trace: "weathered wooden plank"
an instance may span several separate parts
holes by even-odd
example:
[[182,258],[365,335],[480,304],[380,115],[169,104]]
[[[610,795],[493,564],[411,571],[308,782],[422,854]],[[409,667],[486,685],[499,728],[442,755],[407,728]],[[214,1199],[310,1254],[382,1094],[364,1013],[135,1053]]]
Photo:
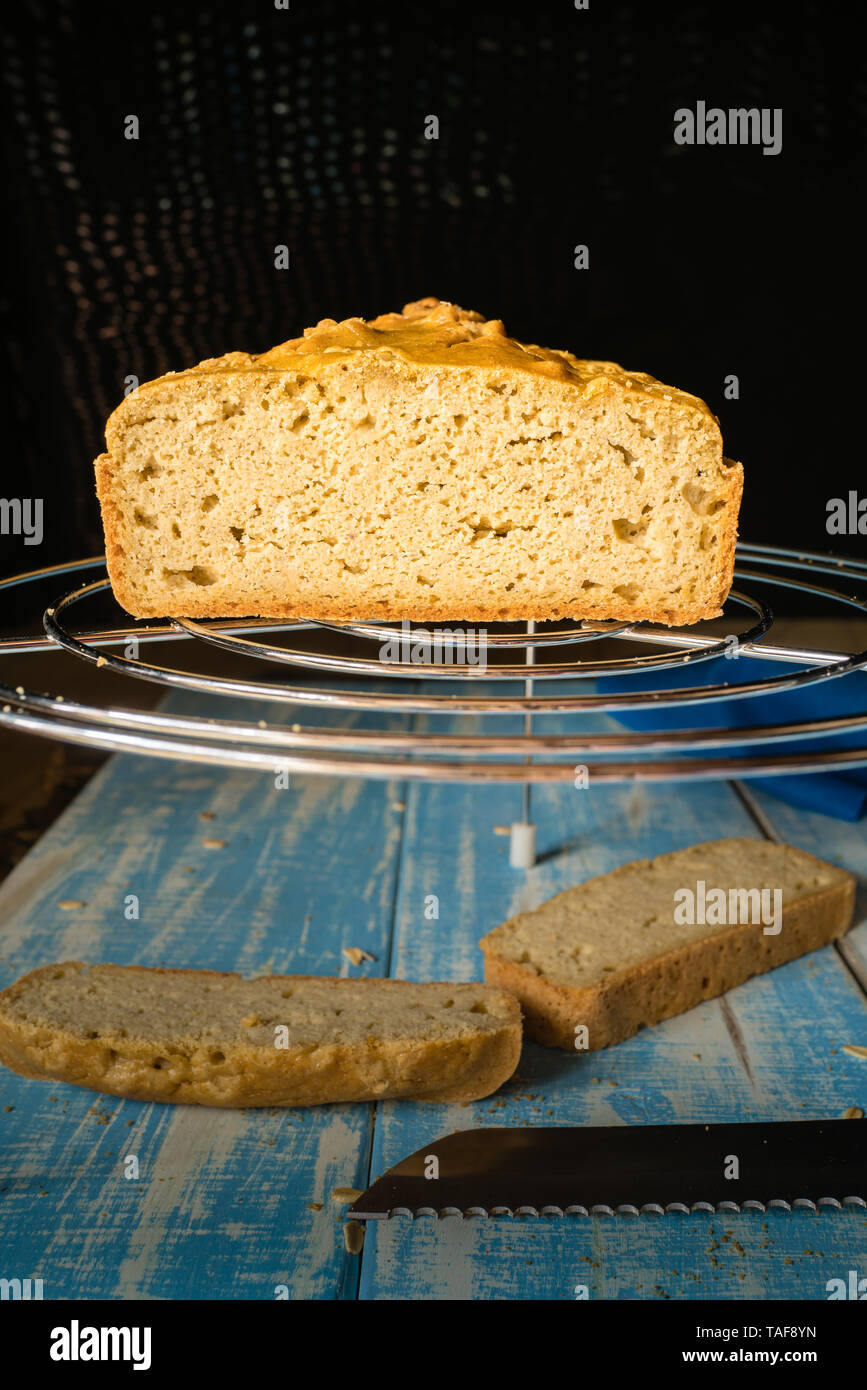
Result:
[[[683,1216],[540,1219],[458,1219],[378,1222],[367,1238],[361,1298],[571,1300],[579,1297],[593,1299],[826,1299],[828,1281],[854,1268],[863,1273],[867,1256],[867,1219],[854,1213],[792,1214],[773,1212],[700,1218]],[[372,1283],[368,1271],[375,1252],[377,1280]]]
[[[387,970],[404,796],[396,784],[297,778],[278,791],[270,774],[236,773],[119,756],[108,763],[0,890],[1,978],[4,985],[38,964],[60,958],[264,972],[351,973],[342,946],[362,945],[377,958],[365,974]],[[372,1117],[370,1106],[338,1106],[319,1110],[234,1112],[144,1105],[23,1079],[1,1072],[0,1273],[44,1278],[46,1297],[271,1298],[279,1284],[301,1298],[355,1297],[358,1261],[345,1253],[332,1188],[365,1184]],[[275,718],[275,711],[221,702],[213,712],[239,718]],[[139,1159],[141,1178],[125,1180],[122,1160],[131,1153]],[[127,920],[123,905],[131,893],[139,900],[139,919]],[[175,695],[169,706],[192,713],[194,701]],[[58,907],[64,899],[86,904],[72,913]],[[206,839],[226,841],[224,848],[207,848]]]
[[[853,929],[837,945],[838,951],[856,976],[867,995],[867,820],[856,823],[840,821],[825,815],[797,810],[771,794],[751,788],[748,784],[740,789],[745,799],[754,809],[760,822],[771,837],[788,842],[848,869],[858,877],[859,883]],[[867,1046],[867,1029],[860,1043]],[[867,1081],[867,1059],[864,1066]]]
[[[864,1064],[832,1051],[843,1019],[855,1029],[867,1018],[860,991],[831,948],[774,972],[609,1050],[580,1056],[526,1045],[518,1077],[493,1098],[472,1106],[382,1106],[374,1137],[374,1175],[438,1135],[477,1124],[601,1124],[808,1118],[840,1114],[863,1097]],[[639,1218],[528,1222],[396,1220],[371,1227],[366,1244],[360,1291],[361,1298],[572,1297],[575,1283],[587,1283],[596,1297],[821,1297],[824,1281],[867,1256],[867,1219],[849,1211],[830,1217]],[[509,914],[543,900],[565,886],[634,858],[725,835],[761,834],[734,790],[725,784],[593,788],[550,787],[532,791],[542,862],[526,876],[508,868],[508,840],[493,836],[493,826],[518,816],[517,791],[412,787],[408,794],[407,837],[397,915],[393,972],[412,977],[470,978],[482,969],[476,939]],[[430,893],[440,898],[440,920],[427,921],[422,905]]]

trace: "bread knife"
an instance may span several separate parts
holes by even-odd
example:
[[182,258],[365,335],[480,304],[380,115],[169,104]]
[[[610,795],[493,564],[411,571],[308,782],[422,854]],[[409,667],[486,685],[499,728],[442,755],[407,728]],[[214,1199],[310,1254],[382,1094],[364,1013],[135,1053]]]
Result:
[[425,1145],[379,1178],[345,1212],[346,1219],[365,1220],[395,1216],[559,1216],[788,1209],[867,1208],[867,1118],[819,1121],[600,1127],[480,1128],[453,1133]]

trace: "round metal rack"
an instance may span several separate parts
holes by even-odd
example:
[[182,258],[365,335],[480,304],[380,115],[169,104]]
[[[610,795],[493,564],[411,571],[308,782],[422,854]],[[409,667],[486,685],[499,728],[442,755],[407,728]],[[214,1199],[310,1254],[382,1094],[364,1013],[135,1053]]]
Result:
[[[775,587],[820,600],[827,614],[839,607],[867,618],[867,562],[741,543],[733,588],[725,607],[726,635],[703,624],[686,630],[617,622],[499,625],[485,633],[456,624],[447,629],[375,622],[337,625],[260,620],[141,622],[71,631],[71,622],[109,590],[108,579],[89,577],[105,565],[101,558],[29,572],[0,582],[3,596],[38,583],[84,581],[45,610],[42,637],[0,641],[0,654],[22,656],[60,649],[107,671],[178,690],[278,705],[277,718],[242,720],[91,704],[25,687],[0,685],[0,722],[28,732],[103,749],[233,767],[362,777],[521,784],[573,780],[577,762],[598,782],[665,781],[778,775],[867,766],[867,709],[855,715],[729,727],[689,728],[689,707],[776,693],[845,677],[867,666],[867,651],[845,654],[768,642],[775,618],[769,600]],[[770,665],[767,678],[738,682],[736,660],[727,681],[666,685],[666,673],[723,655],[757,657]],[[594,731],[587,715],[682,707],[684,727],[655,731]],[[267,679],[206,674],[201,668],[213,648],[272,668]],[[193,659],[181,668],[144,660],[141,648],[154,642],[176,642]],[[647,653],[599,656],[601,642],[654,648]],[[655,689],[628,689],[630,676],[653,672]],[[834,745],[834,735],[864,733],[858,747]],[[597,688],[598,678],[618,677],[618,690]],[[819,750],[798,748],[804,739],[828,739]],[[799,668],[773,675],[770,668],[780,661]],[[399,722],[393,715],[424,717]]]

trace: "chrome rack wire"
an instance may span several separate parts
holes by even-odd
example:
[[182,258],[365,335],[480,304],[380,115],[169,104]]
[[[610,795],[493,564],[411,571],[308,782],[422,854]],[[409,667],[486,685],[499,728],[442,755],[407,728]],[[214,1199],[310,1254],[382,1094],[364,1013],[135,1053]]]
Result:
[[[599,733],[587,728],[586,714],[696,706],[781,692],[840,678],[867,667],[867,651],[842,653],[767,642],[775,617],[766,599],[751,596],[751,587],[787,589],[867,617],[867,562],[741,543],[733,589],[725,608],[729,636],[707,635],[706,625],[673,630],[642,623],[561,623],[488,633],[486,647],[504,659],[485,668],[465,662],[381,661],[373,644],[407,636],[401,626],[380,622],[335,625],[261,620],[141,622],[122,627],[97,626],[75,636],[67,626],[72,610],[109,591],[108,579],[88,577],[105,564],[101,557],[38,570],[0,581],[0,593],[72,577],[84,581],[45,610],[42,637],[0,639],[0,658],[62,650],[116,675],[140,679],[173,690],[267,702],[304,712],[308,722],[240,721],[95,704],[0,684],[0,722],[26,732],[103,749],[233,767],[373,778],[529,784],[573,780],[576,763],[588,766],[593,782],[662,781],[768,776],[867,766],[867,714],[726,727]],[[746,681],[666,687],[665,673],[733,652],[801,669]],[[195,668],[195,659],[213,648],[275,667],[290,679],[265,680],[209,675]],[[178,641],[193,655],[192,670],[157,664],[138,655],[141,645]],[[658,673],[657,689],[601,691],[592,684],[599,677],[627,677],[646,672]],[[434,636],[441,647],[460,653],[463,629],[456,623],[446,631],[409,628],[413,642]],[[799,750],[800,741],[864,731],[861,746]],[[394,715],[452,716],[445,731],[395,727]],[[591,644],[644,644],[657,650],[639,655],[600,657]],[[486,716],[523,716],[523,733],[490,731]],[[365,724],[322,722],[333,711],[364,713]],[[538,716],[560,716],[557,730],[539,728]],[[344,655],[347,635],[365,652],[365,656]],[[814,581],[829,574],[856,593]],[[529,825],[529,793],[526,789],[522,823]],[[135,655],[117,653],[134,641]]]

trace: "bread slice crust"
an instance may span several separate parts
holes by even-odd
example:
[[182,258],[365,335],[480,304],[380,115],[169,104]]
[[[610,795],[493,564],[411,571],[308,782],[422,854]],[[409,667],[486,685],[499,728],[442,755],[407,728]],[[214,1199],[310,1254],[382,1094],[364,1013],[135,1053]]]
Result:
[[677,626],[720,615],[732,578],[743,470],[723,456],[718,422],[703,401],[640,373],[515,341],[497,321],[436,300],[423,300],[374,320],[323,321],[304,335],[256,357],[236,352],[139,386],[113,413],[106,428],[107,451],[95,463],[109,575],[118,602],[136,617],[269,617],[342,623],[374,619],[423,622],[588,619],[650,620]]
[[[684,1012],[739,985],[753,977],[824,946],[843,935],[852,923],[856,886],[855,877],[799,850],[803,859],[833,875],[833,881],[809,895],[783,905],[780,933],[765,934],[762,924],[731,924],[617,970],[586,987],[575,987],[564,981],[537,973],[531,966],[498,954],[498,940],[516,918],[495,929],[481,940],[486,983],[512,992],[521,1003],[526,1036],[541,1044],[569,1050],[598,1050],[624,1041],[641,1029]],[[602,877],[615,887],[619,878],[642,864],[629,864]],[[540,915],[576,890],[566,890],[535,911]],[[741,842],[748,849],[753,842],[746,840]],[[661,859],[675,859],[677,852]]]
[[[397,1098],[442,1102],[478,1100],[497,1089],[513,1074],[521,1053],[521,1009],[511,995],[479,985],[436,983],[418,985],[396,980],[274,976],[251,982],[236,974],[62,962],[37,968],[0,993],[0,1061],[16,1073],[36,1079],[60,1081],[131,1099],[231,1108],[300,1106]],[[108,999],[121,978],[125,1005],[92,1003],[87,1027],[71,1026],[43,1002],[48,985],[57,984],[63,1009],[74,1004],[87,980],[95,978]],[[222,1008],[236,1006],[240,1032],[209,1026],[205,1016],[200,1030],[190,1027],[187,1003],[177,1004],[192,983],[197,992],[216,991]],[[177,1027],[161,1037],[139,1028],[128,1006],[130,990],[149,991],[160,987],[171,1019],[174,1006]],[[439,1010],[441,1036],[427,1036],[417,1027],[385,1037],[387,1011],[411,1007]],[[370,1016],[372,1033],[341,1038],[341,1032],[356,1031],[360,1016]],[[275,1030],[284,1021],[290,1032],[285,1047],[275,1045]],[[444,1007],[452,1007],[456,1021],[444,1024]],[[299,1025],[299,1008],[315,1018]],[[282,1003],[283,991],[290,991],[294,1004]]]

